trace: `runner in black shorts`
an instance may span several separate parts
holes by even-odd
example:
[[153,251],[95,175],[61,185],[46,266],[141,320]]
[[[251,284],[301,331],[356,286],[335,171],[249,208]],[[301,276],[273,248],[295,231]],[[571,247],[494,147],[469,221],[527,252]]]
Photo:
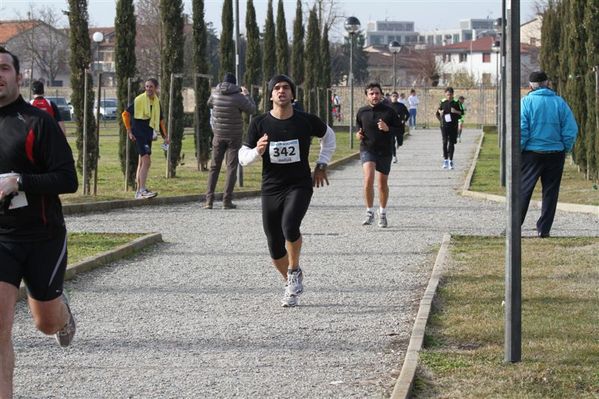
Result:
[[365,92],[368,104],[358,110],[356,117],[356,125],[359,129],[356,136],[360,141],[360,158],[362,162],[364,177],[364,195],[366,207],[366,217],[362,224],[371,225],[374,221],[374,190],[375,170],[377,181],[380,207],[379,212],[379,227],[387,228],[387,219],[386,208],[389,194],[388,177],[391,167],[395,137],[401,133],[401,122],[397,113],[391,108],[382,103],[383,96],[380,84],[375,82],[367,85]]
[[[332,130],[316,116],[296,110],[292,106],[295,94],[295,84],[287,75],[277,75],[269,81],[268,87],[274,108],[269,112],[253,118],[245,142],[239,152],[240,164],[245,165],[263,159],[262,184],[262,207],[263,225],[267,238],[270,254],[274,265],[286,281],[285,295],[282,302],[284,306],[297,306],[298,297],[303,291],[303,275],[299,265],[299,260],[302,241],[300,226],[309,205],[313,191],[313,186],[319,187],[329,183],[325,170],[335,148],[335,136]],[[312,175],[308,159],[311,139],[312,135],[321,138],[321,151]]]
[[441,124],[443,152],[444,161],[442,168],[445,169],[454,169],[455,167],[453,159],[455,146],[457,142],[458,134],[459,122],[464,112],[459,102],[454,99],[454,89],[451,87],[447,87],[445,91],[445,100],[441,102],[437,111],[436,115]]
[[12,330],[16,301],[21,280],[27,285],[29,306],[37,328],[45,334],[54,334],[62,347],[70,345],[75,333],[75,323],[63,292],[63,281],[66,264],[66,233],[59,194],[76,192],[78,185],[72,152],[62,131],[51,115],[26,103],[19,93],[20,74],[18,58],[0,46],[0,147],[0,397],[9,398],[13,396],[12,382],[14,367],[14,350],[12,344]]

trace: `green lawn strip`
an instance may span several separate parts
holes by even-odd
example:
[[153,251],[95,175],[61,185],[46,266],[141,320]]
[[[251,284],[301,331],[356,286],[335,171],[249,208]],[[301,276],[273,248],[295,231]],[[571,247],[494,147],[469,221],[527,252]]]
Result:
[[[493,129],[485,129],[485,135],[479,156],[473,176],[470,190],[480,192],[499,195],[505,195],[505,189],[500,186],[499,175],[499,151],[497,131],[494,127]],[[596,183],[585,179],[583,174],[578,171],[578,167],[572,162],[571,158],[567,158],[562,179],[559,198],[559,202],[599,206],[599,190]],[[541,200],[541,186],[539,181],[532,198],[536,200]]]
[[104,252],[112,250],[145,235],[142,233],[90,233],[68,232],[68,263],[73,264],[92,256],[98,255]]
[[504,297],[504,238],[474,237],[452,237],[451,258],[438,292],[427,327],[424,348],[420,355],[420,363],[414,386],[415,397],[473,398],[596,398],[599,394],[599,343],[597,339],[599,322],[599,299],[597,294],[599,247],[599,238],[578,238],[522,239],[522,363],[504,364],[504,314],[502,304]]
[[[177,168],[175,178],[166,179],[166,161],[165,152],[160,148],[161,140],[154,142],[151,168],[149,172],[147,184],[151,190],[158,191],[161,196],[199,195],[205,193],[208,172],[197,171],[197,162],[195,156],[194,139],[192,134],[186,134],[182,142],[182,162]],[[97,196],[82,196],[82,183],[78,192],[60,196],[64,204],[92,202],[121,199],[132,199],[135,194],[130,191],[125,191],[123,174],[121,170],[118,152],[118,136],[116,136],[116,122],[101,123],[100,150]],[[260,189],[261,179],[261,162],[243,168],[244,187],[235,189],[237,191],[251,191]],[[349,136],[347,132],[340,132],[336,134],[337,148],[333,157],[333,162],[358,152],[358,143],[354,142],[354,149],[349,149]],[[217,192],[222,192],[226,176],[226,168],[223,162],[216,189]],[[319,140],[313,139],[310,160],[313,165],[319,153]],[[72,149],[76,152],[74,132],[74,126],[66,130],[70,132],[69,139]],[[79,175],[79,182],[83,177]],[[192,131],[188,129],[186,133]]]

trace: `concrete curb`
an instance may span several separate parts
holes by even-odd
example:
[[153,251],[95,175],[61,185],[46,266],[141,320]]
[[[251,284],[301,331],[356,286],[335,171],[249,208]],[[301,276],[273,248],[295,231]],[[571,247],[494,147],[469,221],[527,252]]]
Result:
[[[134,199],[122,200],[104,201],[76,204],[63,204],[63,214],[68,215],[94,213],[99,213],[117,209],[138,207],[147,206],[168,205],[195,202],[200,202],[205,200],[205,194],[190,195],[163,197],[157,197],[145,200],[138,200]],[[329,169],[333,169],[340,167],[353,160],[359,158],[359,152],[333,162],[329,165]],[[259,196],[262,190],[252,190],[250,191],[234,191],[234,197],[235,199]],[[216,193],[214,198],[218,201],[222,200],[223,193]]]
[[[471,166],[467,175],[466,176],[460,195],[468,197],[503,203],[507,202],[505,196],[480,192],[472,191],[469,189],[471,184],[477,161],[479,156],[485,134],[483,130],[472,160]],[[577,204],[558,202],[557,207],[558,210],[569,212],[584,213],[589,213],[599,217],[599,206]],[[542,208],[542,201],[531,201],[530,205],[538,208]]]
[[[79,262],[67,266],[64,279],[65,281],[73,279],[77,274],[93,270],[116,260],[130,255],[149,246],[163,241],[161,233],[150,233],[136,239],[111,250],[99,254],[85,259]],[[18,298],[19,300],[25,298],[27,292],[24,284],[21,284],[19,291]]]
[[421,300],[419,308],[400,374],[395,385],[390,399],[409,399],[419,359],[419,352],[422,348],[426,326],[430,313],[434,297],[441,278],[446,266],[449,253],[449,244],[452,237],[448,234],[444,234],[440,248],[426,289]]

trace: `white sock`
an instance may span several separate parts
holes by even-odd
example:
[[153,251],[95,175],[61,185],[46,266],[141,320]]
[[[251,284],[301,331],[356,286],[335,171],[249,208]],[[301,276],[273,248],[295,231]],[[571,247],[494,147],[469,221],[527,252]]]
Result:
[[379,214],[386,214],[386,208],[380,207],[379,210]]
[[374,208],[372,207],[368,208],[367,207],[367,212],[372,213],[374,213]]

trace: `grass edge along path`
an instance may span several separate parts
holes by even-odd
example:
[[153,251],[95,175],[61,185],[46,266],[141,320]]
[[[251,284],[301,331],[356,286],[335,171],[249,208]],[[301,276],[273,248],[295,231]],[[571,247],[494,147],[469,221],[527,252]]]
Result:
[[599,278],[596,261],[599,257],[599,237],[552,238],[540,240],[536,238],[522,239],[522,363],[504,364],[503,333],[504,314],[502,304],[504,293],[504,237],[490,237],[453,236],[451,241],[449,261],[437,293],[426,329],[424,349],[420,352],[420,361],[412,393],[414,398],[485,398],[490,397],[513,398],[597,398],[599,394],[599,342],[596,338],[599,321],[599,301],[596,284]]
[[[87,233],[69,232],[67,237],[68,243],[69,258],[65,275],[65,281],[73,279],[77,274],[95,269],[108,264],[114,261],[131,255],[151,245],[162,242],[162,237],[160,233]],[[19,299],[26,297],[26,289],[23,283],[19,290]]]

